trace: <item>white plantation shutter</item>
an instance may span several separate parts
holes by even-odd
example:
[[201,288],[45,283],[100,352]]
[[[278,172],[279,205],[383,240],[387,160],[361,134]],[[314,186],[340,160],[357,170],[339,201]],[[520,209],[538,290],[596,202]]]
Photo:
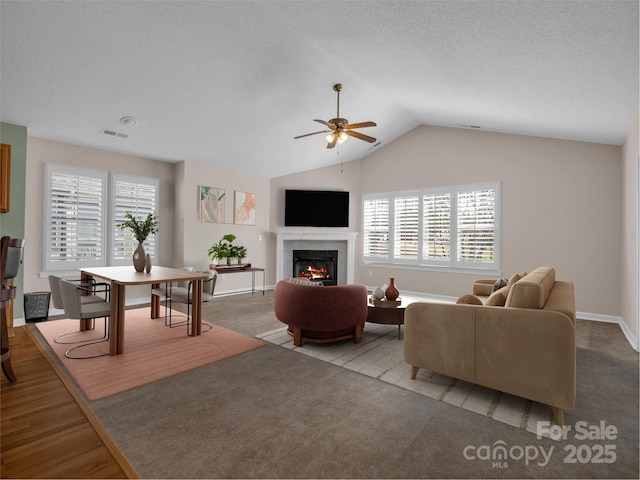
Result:
[[[131,264],[133,251],[138,246],[132,235],[114,226],[123,221],[125,212],[130,212],[142,220],[151,212],[157,212],[158,194],[158,180],[153,178],[129,176],[73,166],[46,163],[45,168],[43,247],[43,271],[48,272],[77,272],[78,268],[86,267]],[[157,250],[157,239],[152,235],[145,243],[145,251],[155,257]]]
[[[363,196],[363,263],[381,263],[419,267],[432,267],[473,270],[479,269],[499,271],[499,251],[500,185],[498,181],[493,183],[426,189],[417,191],[369,195]],[[394,206],[389,212],[389,205]]]
[[363,202],[363,255],[370,258],[381,257],[387,258],[389,255],[389,198],[365,198]]
[[45,270],[66,270],[82,267],[103,265],[104,259],[105,228],[104,230],[106,176],[105,172],[73,167],[49,165],[45,167],[46,185],[45,203],[46,201],[44,235],[45,239],[44,262]]
[[394,259],[418,259],[419,229],[419,195],[410,195],[412,196],[395,197],[394,202]]
[[[140,221],[144,221],[149,213],[157,212],[157,195],[158,179],[112,174],[114,219],[115,226],[125,221],[125,212],[133,215]],[[113,260],[115,264],[130,262],[134,251],[139,246],[131,231],[115,228],[113,238]],[[155,235],[150,235],[144,243],[145,252],[155,258],[157,252]]]
[[495,213],[496,201],[495,190],[484,189],[480,190],[458,191],[457,196],[457,262],[486,263],[494,263],[495,257],[494,247],[496,234],[495,229]]
[[449,261],[451,257],[450,235],[451,233],[451,193],[434,193],[423,195],[423,239],[422,258],[425,260]]

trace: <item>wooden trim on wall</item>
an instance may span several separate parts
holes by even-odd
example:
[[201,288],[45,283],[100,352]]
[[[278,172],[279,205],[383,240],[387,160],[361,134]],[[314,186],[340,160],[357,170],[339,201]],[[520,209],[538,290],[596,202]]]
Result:
[[7,144],[0,144],[1,161],[0,166],[0,213],[5,213],[9,212],[10,206],[10,174],[11,152],[11,145]]

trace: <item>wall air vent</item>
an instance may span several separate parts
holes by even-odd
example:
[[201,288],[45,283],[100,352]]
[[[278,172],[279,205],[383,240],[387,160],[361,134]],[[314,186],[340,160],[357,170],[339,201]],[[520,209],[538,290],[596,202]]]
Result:
[[113,130],[103,128],[100,132],[102,134],[126,139],[130,135],[123,133],[117,132]]

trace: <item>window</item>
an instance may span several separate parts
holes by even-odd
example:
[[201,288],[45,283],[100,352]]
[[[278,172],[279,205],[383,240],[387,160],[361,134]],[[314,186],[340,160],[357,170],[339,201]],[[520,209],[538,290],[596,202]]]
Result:
[[362,262],[423,267],[441,267],[453,269],[474,269],[499,270],[499,202],[500,186],[498,181],[486,184],[479,184],[371,195],[363,196],[363,237]]
[[[125,265],[129,263],[135,247],[135,240],[130,232],[125,232],[114,226],[124,219],[124,212],[130,212],[140,217],[157,210],[158,179],[127,176],[91,169],[52,164],[46,164],[45,169],[43,248],[43,267],[45,271],[71,271],[83,267],[114,265]],[[145,243],[145,250],[155,257],[157,240],[153,235]]]
[[364,223],[363,230],[364,245],[363,248],[364,256],[371,259],[376,258],[383,259],[388,257],[389,253],[389,211],[390,199],[383,197],[379,198],[371,197],[364,201],[363,214]]
[[[119,224],[125,220],[125,213],[130,213],[140,219],[145,219],[149,213],[156,211],[156,205],[157,179],[113,174],[112,203],[114,207],[114,220],[113,225]],[[120,265],[130,263],[134,251],[137,247],[137,242],[131,232],[115,227],[113,237],[113,264]],[[151,235],[144,243],[145,252],[156,258],[156,240],[155,235]]]
[[393,245],[394,258],[398,260],[417,260],[418,256],[419,211],[419,198],[417,194],[394,198],[393,221],[393,236],[394,240]]

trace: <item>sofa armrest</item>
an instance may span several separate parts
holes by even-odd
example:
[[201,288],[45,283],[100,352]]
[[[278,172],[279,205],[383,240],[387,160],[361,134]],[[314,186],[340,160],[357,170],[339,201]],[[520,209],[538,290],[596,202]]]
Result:
[[559,311],[453,304],[435,304],[421,302],[408,305],[405,315],[404,359],[412,368],[412,376],[420,367],[432,371],[553,406],[560,409],[573,408],[575,401],[576,367],[575,327],[571,317]]
[[431,371],[467,381],[473,382],[474,343],[473,324],[474,310],[471,305],[416,302],[407,306],[404,318],[404,361],[412,367],[412,377],[418,368],[423,368]]
[[487,279],[480,279],[475,281],[474,281],[472,289],[472,294],[478,296],[490,296],[492,292],[493,287],[497,280]]
[[520,396],[542,403],[561,408],[573,408],[575,402],[576,382],[576,360],[575,327],[571,318],[562,312],[546,310],[499,307],[482,307],[476,309],[474,329],[475,333],[475,382],[493,389]]

